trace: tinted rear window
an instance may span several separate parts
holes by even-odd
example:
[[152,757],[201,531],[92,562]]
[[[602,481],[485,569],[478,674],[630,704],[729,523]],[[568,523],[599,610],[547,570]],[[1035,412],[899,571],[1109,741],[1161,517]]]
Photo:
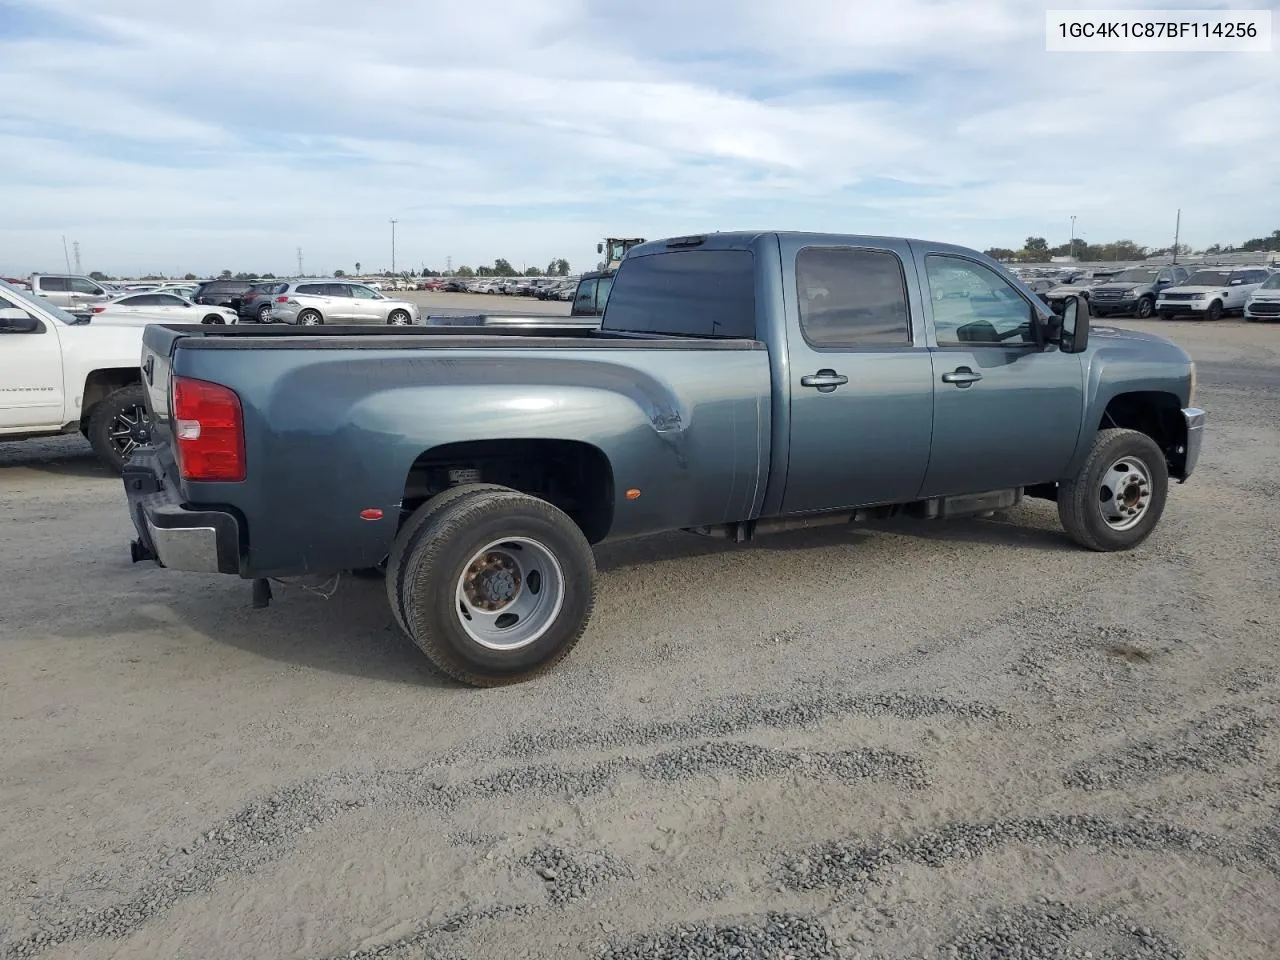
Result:
[[715,251],[687,250],[626,259],[615,276],[602,323],[603,330],[721,338],[755,338],[754,263],[750,251]]

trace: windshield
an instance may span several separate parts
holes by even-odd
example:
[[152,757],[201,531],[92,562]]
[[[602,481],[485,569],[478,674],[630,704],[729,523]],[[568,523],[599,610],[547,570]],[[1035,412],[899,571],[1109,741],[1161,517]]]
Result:
[[1220,286],[1228,283],[1230,271],[1210,270],[1208,271],[1200,271],[1192,275],[1184,282],[1183,286]]
[[67,325],[78,325],[80,321],[76,318],[50,302],[37,297],[21,289],[0,280],[0,289],[6,299],[12,297],[37,307],[40,310]]
[[1139,283],[1149,283],[1155,281],[1157,276],[1157,271],[1153,269],[1148,269],[1136,268],[1123,271],[1111,279],[1116,282]]
[[1259,289],[1274,290],[1280,289],[1280,272],[1272,275],[1263,283],[1261,285]]

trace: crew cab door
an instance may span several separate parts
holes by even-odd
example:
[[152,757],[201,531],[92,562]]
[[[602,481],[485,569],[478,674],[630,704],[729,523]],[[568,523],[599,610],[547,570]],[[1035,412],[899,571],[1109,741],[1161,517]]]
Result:
[[829,245],[798,238],[782,240],[790,409],[790,452],[782,513],[801,513],[914,499],[928,465],[935,387],[916,284],[908,282],[912,254],[906,242],[876,240],[856,245]]
[[62,426],[65,396],[61,345],[57,330],[52,321],[37,317],[38,326],[30,331],[21,328],[29,325],[14,321],[32,314],[19,302],[11,302],[0,294],[0,431]]
[[1041,312],[1025,295],[989,266],[955,253],[916,249],[917,267],[927,292],[934,385],[933,441],[928,471],[920,494],[925,497],[1005,489],[1062,479],[1074,452],[1084,413],[1083,363],[1080,354],[1064,354],[1053,346],[1043,349],[1036,345],[1032,317]]

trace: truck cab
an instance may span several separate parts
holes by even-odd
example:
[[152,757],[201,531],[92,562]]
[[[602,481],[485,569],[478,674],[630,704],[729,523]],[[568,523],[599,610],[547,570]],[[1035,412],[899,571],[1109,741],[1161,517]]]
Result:
[[132,452],[150,441],[150,420],[141,390],[139,369],[143,326],[88,322],[7,283],[0,285],[0,442],[82,432],[106,467],[118,474]]

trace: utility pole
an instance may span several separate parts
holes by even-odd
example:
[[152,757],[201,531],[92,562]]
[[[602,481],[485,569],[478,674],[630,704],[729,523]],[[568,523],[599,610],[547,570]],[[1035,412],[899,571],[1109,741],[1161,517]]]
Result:
[[82,270],[80,249],[80,245],[78,241],[73,241],[73,245],[75,268],[75,274],[82,274]]
[[1077,217],[1073,214],[1070,218],[1071,222],[1071,237],[1069,251],[1069,255],[1073,260],[1075,257],[1074,251],[1075,237],[1075,225]]
[[1173,250],[1173,264],[1177,263],[1178,250],[1180,231],[1180,207],[1177,211],[1177,215],[1175,229],[1175,238]]
[[71,274],[71,265],[65,235],[62,235],[62,242],[64,249],[64,260],[66,264],[67,273]]
[[391,227],[391,272],[393,276],[396,272],[396,225],[398,221],[395,217],[389,220]]
[[297,254],[298,276],[301,277],[304,275],[303,268],[303,255],[302,248],[298,247],[296,252]]
[[452,259],[449,255],[446,259],[446,273],[452,276]]

